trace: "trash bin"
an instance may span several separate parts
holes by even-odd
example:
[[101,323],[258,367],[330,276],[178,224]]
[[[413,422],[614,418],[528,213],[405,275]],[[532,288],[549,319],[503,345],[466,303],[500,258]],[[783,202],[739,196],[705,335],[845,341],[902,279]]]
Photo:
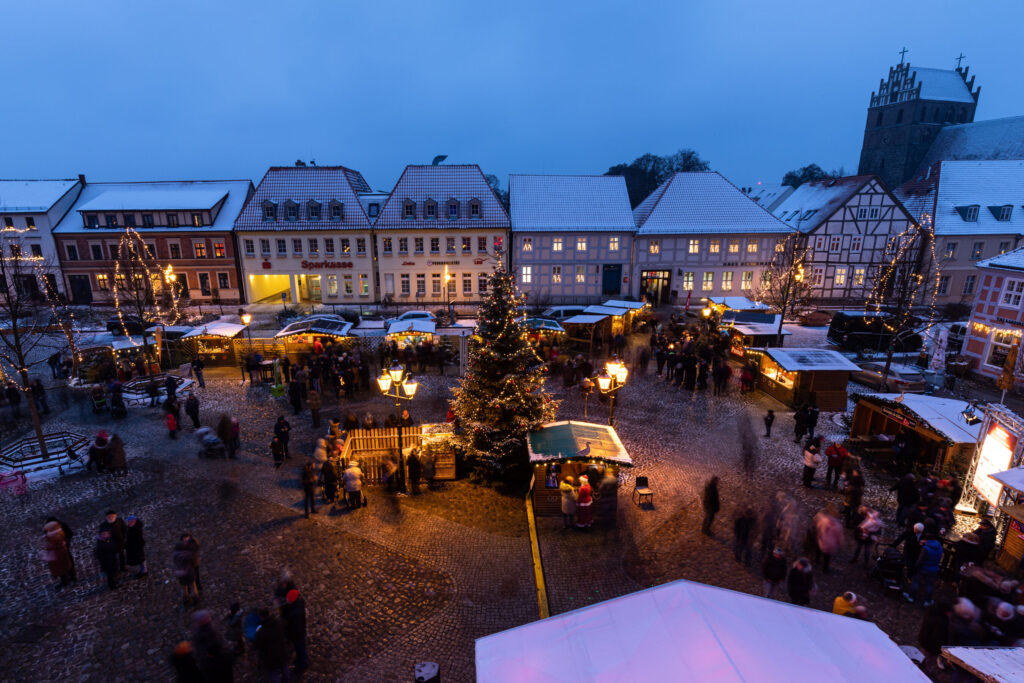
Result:
[[439,664],[432,662],[420,662],[415,665],[414,670],[414,680],[418,683],[440,683]]

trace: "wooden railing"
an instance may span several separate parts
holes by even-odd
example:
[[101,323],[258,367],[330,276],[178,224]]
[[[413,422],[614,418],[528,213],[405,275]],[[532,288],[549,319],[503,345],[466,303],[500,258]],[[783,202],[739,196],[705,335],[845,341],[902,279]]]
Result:
[[81,464],[88,441],[85,436],[71,432],[57,432],[44,435],[47,453],[46,458],[42,455],[38,440],[33,436],[22,438],[4,447],[0,452],[0,467],[16,469],[26,472],[57,467],[62,470],[74,463]]
[[[385,464],[386,460],[395,456],[399,447],[399,430],[401,434],[401,446],[403,450],[422,447],[424,440],[429,440],[433,435],[424,433],[424,426],[398,428],[358,429],[349,433],[342,451],[341,459],[345,465],[354,460],[358,460],[366,483],[377,484],[384,482],[386,469]],[[455,478],[455,467],[454,454],[448,450],[436,455],[434,465],[436,479],[449,480]]]

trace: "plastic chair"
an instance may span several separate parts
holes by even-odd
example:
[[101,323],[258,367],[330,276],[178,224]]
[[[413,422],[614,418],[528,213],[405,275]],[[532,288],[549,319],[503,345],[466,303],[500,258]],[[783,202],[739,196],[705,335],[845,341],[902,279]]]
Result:
[[653,507],[653,492],[649,486],[648,476],[637,476],[635,480],[635,484],[632,496],[635,504],[642,506],[645,500]]

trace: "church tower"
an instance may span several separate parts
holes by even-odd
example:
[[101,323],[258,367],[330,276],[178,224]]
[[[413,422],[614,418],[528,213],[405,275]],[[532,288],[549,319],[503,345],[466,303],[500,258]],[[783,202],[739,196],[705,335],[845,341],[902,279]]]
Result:
[[903,62],[889,69],[888,79],[881,80],[878,91],[871,94],[857,175],[877,174],[889,188],[894,190],[912,177],[942,126],[973,122],[980,91],[974,88],[974,76],[968,77],[969,67],[958,66],[953,70],[914,67]]

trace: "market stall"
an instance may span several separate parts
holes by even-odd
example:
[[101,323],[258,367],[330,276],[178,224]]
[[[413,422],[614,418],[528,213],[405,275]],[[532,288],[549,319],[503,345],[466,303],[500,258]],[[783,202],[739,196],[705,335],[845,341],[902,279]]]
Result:
[[967,403],[959,400],[916,394],[855,393],[852,397],[856,402],[850,431],[851,443],[870,453],[891,457],[896,436],[901,434],[906,443],[902,457],[906,460],[898,470],[909,471],[915,461],[942,471],[949,469],[963,472],[973,453],[980,433],[980,425],[969,425],[961,415],[969,407]]
[[[747,313],[742,320],[723,320],[720,328],[730,336],[730,354],[737,358],[746,358],[748,348],[759,348],[780,347],[784,345],[784,337],[792,335],[788,330],[782,329],[780,342],[779,324],[782,316],[775,314],[751,314]],[[748,321],[747,317],[756,317]]]
[[593,352],[595,340],[607,339],[608,335],[605,330],[610,328],[610,322],[607,315],[579,314],[566,319],[560,322],[566,331],[566,341],[573,342],[585,349],[588,354]]
[[712,297],[705,297],[701,300],[708,305],[712,312],[719,316],[723,315],[728,311],[769,312],[771,307],[764,303],[755,301],[743,296],[714,296]]
[[274,338],[283,341],[285,345],[285,353],[290,354],[293,358],[297,358],[301,355],[315,352],[316,343],[326,346],[330,344],[342,346],[346,349],[355,342],[355,338],[349,334],[353,325],[339,316],[329,315],[315,315],[291,323],[278,332]]
[[415,346],[425,341],[433,342],[437,328],[433,321],[421,319],[398,320],[389,325],[385,335],[388,342],[395,341],[400,349],[410,346]]
[[1008,571],[1014,571],[1019,567],[1024,559],[1024,465],[1001,472],[990,474],[989,477],[1002,485],[1003,489],[999,511],[1006,516],[1003,541],[997,560],[999,566]]
[[214,321],[196,327],[181,337],[182,345],[189,353],[196,355],[206,363],[212,365],[239,365],[240,357],[236,350],[234,340],[242,334],[247,326],[241,324],[218,321]]
[[631,301],[613,299],[603,302],[601,306],[626,310],[626,330],[633,331],[638,321],[650,315],[651,311],[651,305],[645,302]]
[[123,382],[133,377],[147,374],[146,361],[148,356],[150,374],[159,373],[158,353],[155,348],[156,340],[150,335],[144,344],[141,336],[133,337],[114,337],[108,334],[102,334],[89,339],[80,340],[78,347],[78,381],[87,384],[117,380]]
[[476,639],[475,657],[477,680],[498,683],[530,681],[686,681],[723,683],[781,681],[800,683],[871,681],[878,683],[923,683],[930,680],[875,623],[695,582],[677,580]]
[[784,349],[780,348],[767,348],[760,357],[758,380],[759,388],[789,406],[796,407],[806,403],[814,403],[822,412],[846,411],[847,394],[850,372],[858,370],[857,366],[837,352],[825,349],[805,348]]
[[543,318],[528,318],[522,323],[527,330],[527,336],[538,351],[543,359],[548,360],[549,350],[553,347],[560,346],[566,336],[565,329],[556,321]]
[[608,316],[610,323],[607,328],[607,335],[613,336],[619,334],[625,334],[629,332],[627,325],[627,317],[631,314],[628,309],[619,308],[602,305],[591,305],[584,309],[583,314],[590,315],[597,315]]
[[535,515],[561,515],[561,501],[559,486],[564,477],[571,475],[578,486],[580,475],[586,474],[595,493],[595,503],[601,511],[613,518],[617,503],[617,487],[619,468],[632,466],[632,462],[613,426],[572,421],[547,423],[540,429],[528,434],[527,441],[530,462],[534,472],[533,501]]

